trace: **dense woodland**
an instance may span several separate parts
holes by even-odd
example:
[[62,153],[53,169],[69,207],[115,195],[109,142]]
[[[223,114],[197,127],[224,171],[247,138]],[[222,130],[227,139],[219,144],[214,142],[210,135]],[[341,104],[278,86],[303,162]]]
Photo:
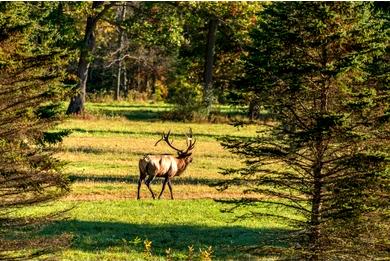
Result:
[[[12,216],[14,209],[57,199],[69,190],[69,181],[61,172],[62,163],[53,157],[55,146],[68,132],[53,131],[53,127],[67,117],[77,117],[86,113],[84,104],[90,101],[153,101],[173,104],[172,110],[163,117],[166,121],[212,121],[219,112],[216,105],[240,106],[246,114],[235,125],[251,123],[263,126],[257,136],[246,138],[233,138],[227,135],[221,142],[224,147],[245,160],[245,167],[238,169],[225,169],[222,174],[235,177],[217,185],[220,190],[227,190],[232,186],[243,186],[243,192],[259,195],[253,199],[226,201],[235,208],[260,202],[277,205],[296,211],[298,219],[274,214],[277,219],[287,219],[295,229],[289,240],[295,242],[283,251],[282,255],[301,260],[378,260],[387,258],[390,250],[389,234],[389,115],[389,70],[389,4],[380,2],[111,2],[0,2],[0,13],[0,258],[16,258],[42,254],[43,250],[50,250],[50,240],[57,246],[65,245],[68,239],[63,234],[47,241],[35,237],[33,228],[56,217],[57,213],[20,219]],[[270,213],[254,211],[247,215],[260,218]],[[29,245],[34,251],[23,251]]]

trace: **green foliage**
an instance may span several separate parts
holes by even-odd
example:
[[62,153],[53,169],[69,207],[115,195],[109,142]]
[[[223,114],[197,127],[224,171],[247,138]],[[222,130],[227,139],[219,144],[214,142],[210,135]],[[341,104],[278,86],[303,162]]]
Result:
[[[226,170],[225,174],[239,173],[241,178],[231,183],[248,184],[248,191],[274,196],[288,200],[284,206],[296,210],[303,218],[292,222],[303,230],[306,237],[301,238],[301,249],[293,252],[311,260],[329,259],[368,258],[382,257],[386,254],[381,245],[386,244],[374,224],[384,224],[387,196],[389,189],[389,177],[386,170],[389,165],[388,142],[389,134],[389,122],[385,119],[389,109],[389,91],[383,80],[389,74],[381,70],[375,71],[371,68],[383,68],[389,41],[388,28],[384,28],[384,20],[378,17],[369,3],[357,3],[296,2],[292,3],[272,3],[262,14],[262,19],[252,34],[253,42],[246,60],[246,72],[241,84],[242,92],[252,93],[257,104],[261,105],[276,116],[276,121],[254,138],[248,139],[225,139],[223,145],[230,150],[245,157],[247,167],[239,170]],[[364,227],[370,227],[370,233],[374,239],[354,236]],[[281,168],[272,167],[277,163]]]
[[[34,4],[17,2],[2,2],[0,6],[1,10],[0,17],[1,24],[0,39],[0,126],[0,174],[1,192],[0,217],[2,221],[0,227],[0,258],[19,258],[15,251],[24,250],[23,255],[32,256],[38,254],[44,249],[52,247],[48,240],[32,236],[37,226],[54,218],[55,214],[38,217],[21,216],[15,217],[9,214],[15,209],[37,204],[55,199],[65,194],[68,189],[67,179],[61,173],[61,163],[52,156],[53,152],[48,142],[46,132],[61,120],[58,114],[59,103],[67,92],[61,84],[64,74],[67,58],[63,51],[57,46],[58,42],[56,36],[60,26],[50,19],[55,3]],[[52,238],[58,247],[64,242],[58,238]],[[57,139],[61,139],[65,133],[57,133]],[[48,20],[48,24],[42,24],[42,19]]]
[[213,68],[213,84],[214,94],[217,98],[218,102],[223,103],[227,100],[226,95],[232,87],[234,82],[244,73],[244,68],[241,56],[245,55],[243,48],[251,42],[249,33],[255,25],[256,19],[256,15],[263,7],[264,3],[253,2],[183,2],[179,4],[185,11],[185,41],[180,50],[180,60],[177,67],[177,72],[179,75],[183,74],[194,83],[202,84],[204,80],[204,59],[206,50],[207,36],[207,24],[210,17],[215,16],[218,21],[218,29],[215,50],[215,60]]
[[68,136],[71,132],[68,130],[62,130],[64,131],[50,132],[44,132],[40,141],[41,141],[42,144],[54,144],[59,143],[63,141],[64,137]]
[[[97,30],[97,35],[98,39],[97,46],[96,59],[94,63],[95,70],[91,73],[91,79],[89,83],[89,90],[93,92],[104,90],[112,90],[117,80],[116,68],[119,62],[122,64],[125,72],[121,77],[126,79],[122,84],[122,93],[126,96],[129,91],[142,92],[148,98],[154,97],[158,99],[167,97],[159,93],[161,84],[158,87],[158,82],[165,84],[167,76],[172,70],[172,65],[177,56],[178,50],[183,41],[183,21],[180,17],[179,10],[171,5],[173,3],[143,2],[125,3],[126,9],[123,21],[119,21],[115,16],[120,7],[113,8],[111,13],[107,15],[107,22],[102,24]],[[117,39],[121,33],[124,35],[121,48]],[[108,67],[115,70],[107,70]]]
[[[145,93],[148,98],[152,97],[166,101],[166,97],[159,87],[165,86],[169,89],[184,77],[188,83],[197,86],[203,83],[204,58],[207,40],[207,23],[210,16],[215,15],[219,21],[219,31],[217,37],[215,63],[213,71],[215,82],[215,94],[219,103],[224,103],[227,99],[226,94],[235,79],[244,73],[243,61],[239,58],[243,55],[243,47],[250,43],[249,31],[255,24],[256,19],[255,14],[262,9],[263,3],[250,3],[238,2],[234,3],[178,2],[140,2],[136,3],[126,3],[125,20],[118,22],[117,13],[122,6],[114,7],[97,29],[97,48],[88,88],[89,92],[109,91],[115,88],[117,81],[117,68],[120,62],[124,69],[121,77],[126,80],[121,84],[124,97],[130,90]],[[124,46],[120,47],[118,36],[124,32]]]
[[202,89],[200,85],[196,84],[192,84],[186,81],[183,76],[175,81],[175,83],[170,86],[169,94],[168,98],[170,102],[174,104],[174,108],[163,117],[169,119],[176,121],[193,121],[197,114],[201,113],[202,107]]

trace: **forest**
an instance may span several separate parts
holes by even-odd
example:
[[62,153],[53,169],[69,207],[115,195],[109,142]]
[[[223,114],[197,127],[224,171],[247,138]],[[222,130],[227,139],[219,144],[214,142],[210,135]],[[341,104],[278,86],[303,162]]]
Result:
[[390,54],[390,7],[388,2],[362,2],[164,1],[106,1],[78,2],[58,1],[11,2],[1,1],[0,9],[0,260],[388,260],[390,251],[390,143]]

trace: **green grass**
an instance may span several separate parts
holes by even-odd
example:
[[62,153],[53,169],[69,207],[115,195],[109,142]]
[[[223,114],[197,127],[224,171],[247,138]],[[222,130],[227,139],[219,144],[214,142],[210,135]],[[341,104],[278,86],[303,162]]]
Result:
[[[261,246],[281,246],[275,239],[278,235],[284,235],[290,230],[287,225],[270,218],[233,221],[236,216],[251,211],[263,209],[268,213],[280,213],[281,210],[269,207],[265,209],[259,206],[233,213],[221,213],[223,205],[213,200],[222,198],[233,199],[242,197],[241,187],[234,187],[228,191],[220,192],[209,185],[227,178],[220,174],[221,168],[232,168],[242,166],[241,159],[221,148],[219,138],[229,135],[233,136],[248,137],[256,135],[257,126],[247,126],[239,129],[227,124],[191,123],[172,122],[159,120],[160,113],[169,110],[172,106],[164,104],[133,104],[121,102],[102,104],[87,104],[88,116],[84,118],[70,118],[56,129],[73,131],[60,146],[56,157],[68,163],[64,170],[72,182],[72,192],[52,207],[41,208],[45,210],[75,206],[68,214],[69,218],[46,227],[41,233],[46,236],[61,233],[70,233],[73,239],[69,248],[57,253],[56,257],[62,260],[146,260],[143,243],[146,239],[152,241],[152,260],[164,260],[165,252],[170,247],[175,260],[185,260],[188,252],[188,246],[194,246],[195,253],[199,256],[199,249],[204,250],[211,245],[213,251],[213,257],[217,260],[269,260],[273,257],[261,256],[251,256],[245,252],[246,247]],[[171,130],[175,146],[185,147],[185,133],[191,127],[197,141],[194,153],[194,161],[182,176],[173,179],[174,201],[165,199],[152,201],[150,194],[143,185],[140,201],[135,200],[139,158],[146,153],[174,153],[164,143],[154,146],[155,142],[161,137],[161,133]],[[161,188],[160,180],[156,180],[151,187],[157,193]],[[220,107],[226,113],[238,112],[236,108]],[[32,212],[37,213],[39,208],[34,208]],[[164,196],[168,198],[168,190]]]
[[[146,103],[148,102],[131,104],[126,102],[112,102],[108,103],[88,103],[85,108],[91,113],[110,117],[114,117],[118,116],[126,118],[127,120],[138,121],[154,121],[159,120],[163,114],[167,112],[173,108],[173,105],[160,103]],[[244,111],[242,107],[235,107],[223,105],[218,105],[220,106],[215,106],[214,110],[218,111],[221,116],[233,116],[242,115]]]
[[[55,206],[64,208],[74,206],[67,220],[59,221],[47,227],[41,232],[45,235],[53,235],[65,232],[72,235],[73,240],[70,247],[58,255],[59,259],[78,260],[87,258],[94,260],[127,260],[144,259],[143,253],[144,247],[142,241],[147,240],[152,241],[152,252],[155,259],[163,259],[166,249],[171,248],[176,259],[185,258],[188,252],[188,246],[193,246],[195,250],[205,249],[212,245],[214,258],[221,260],[250,258],[250,255],[241,250],[247,247],[272,245],[277,246],[284,246],[281,242],[277,241],[276,237],[284,234],[289,231],[288,227],[269,218],[258,220],[250,219],[235,221],[235,214],[220,212],[225,206],[210,200],[178,200],[172,201],[162,200],[158,201],[146,200],[140,201],[130,200],[119,200],[113,201],[102,200],[98,201],[79,201],[74,203],[64,202]],[[277,209],[268,207],[267,212],[276,213]],[[264,209],[264,207],[256,206],[250,210]],[[236,214],[244,214],[242,210]]]

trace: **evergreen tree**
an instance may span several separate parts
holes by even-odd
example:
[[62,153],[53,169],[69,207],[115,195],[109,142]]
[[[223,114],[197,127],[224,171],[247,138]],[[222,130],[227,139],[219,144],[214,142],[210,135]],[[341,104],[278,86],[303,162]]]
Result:
[[60,246],[62,241],[61,237],[47,239],[38,237],[33,233],[35,228],[53,218],[56,213],[34,217],[14,215],[14,210],[50,201],[64,195],[68,189],[67,179],[61,174],[61,163],[53,157],[53,151],[50,144],[56,143],[66,134],[62,132],[48,132],[53,126],[61,120],[59,113],[61,109],[60,102],[66,93],[66,89],[61,83],[65,76],[64,69],[67,64],[67,57],[62,48],[57,46],[60,42],[58,31],[62,29],[55,21],[58,3],[41,3],[1,2],[0,8],[0,162],[0,259],[13,259],[31,257],[52,246]]
[[[388,82],[389,72],[385,70],[390,30],[384,26],[384,20],[374,14],[371,3],[333,2],[278,2],[269,6],[262,15],[262,20],[252,34],[254,44],[250,49],[246,64],[246,72],[241,91],[256,94],[258,103],[274,115],[275,122],[263,126],[257,137],[246,139],[225,138],[223,142],[224,147],[246,158],[246,167],[238,170],[226,170],[225,174],[240,174],[238,178],[222,184],[222,189],[238,183],[248,185],[247,193],[258,193],[280,198],[276,201],[262,200],[297,212],[297,219],[279,216],[288,219],[302,231],[300,247],[295,253],[306,259],[317,260],[361,258],[370,259],[387,256],[389,244],[386,235],[390,228],[383,220],[389,209],[389,93]],[[369,236],[363,232],[363,227],[368,229]],[[260,215],[270,215],[266,213],[253,213]]]

